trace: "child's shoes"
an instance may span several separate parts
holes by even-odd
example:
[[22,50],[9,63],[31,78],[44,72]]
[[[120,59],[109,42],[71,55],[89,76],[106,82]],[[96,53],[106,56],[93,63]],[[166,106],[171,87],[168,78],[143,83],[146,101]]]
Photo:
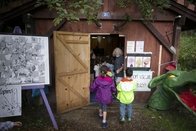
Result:
[[131,122],[131,118],[126,119],[129,121],[127,122]]
[[103,123],[102,121],[102,128],[107,128],[108,127],[108,123],[107,122]]
[[125,118],[121,118],[120,121],[121,124],[124,124],[125,120]]
[[103,117],[103,115],[98,115],[101,120]]

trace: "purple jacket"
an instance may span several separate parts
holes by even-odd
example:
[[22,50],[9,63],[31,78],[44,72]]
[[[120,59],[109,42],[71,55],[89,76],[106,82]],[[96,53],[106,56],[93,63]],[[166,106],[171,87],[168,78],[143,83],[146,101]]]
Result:
[[108,104],[112,103],[113,96],[112,98],[112,93],[116,93],[116,90],[114,82],[112,78],[110,77],[104,77],[101,76],[97,77],[91,86],[91,92],[96,92],[96,98],[97,102],[104,104]]

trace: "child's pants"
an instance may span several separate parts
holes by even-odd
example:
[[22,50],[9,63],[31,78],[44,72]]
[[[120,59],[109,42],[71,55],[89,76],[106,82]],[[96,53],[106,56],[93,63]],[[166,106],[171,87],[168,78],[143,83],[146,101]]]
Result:
[[100,102],[99,106],[99,110],[100,108],[103,112],[107,112],[107,105],[105,104],[101,104]]
[[124,119],[127,111],[127,117],[130,118],[131,118],[132,112],[132,104],[126,104],[120,103],[120,116],[121,120],[123,117]]

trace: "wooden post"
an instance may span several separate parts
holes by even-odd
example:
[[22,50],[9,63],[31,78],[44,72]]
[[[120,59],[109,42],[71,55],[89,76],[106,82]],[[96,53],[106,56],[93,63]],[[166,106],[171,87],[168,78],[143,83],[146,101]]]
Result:
[[157,74],[159,77],[160,73],[161,64],[162,54],[162,45],[160,45],[159,51],[159,55],[158,68],[158,72]]
[[173,34],[172,43],[174,47],[176,50],[176,54],[173,54],[173,61],[177,61],[175,62],[177,63],[178,52],[179,44],[181,29],[181,26],[185,24],[186,17],[185,19],[184,15],[181,19],[181,17],[177,17],[174,22]]

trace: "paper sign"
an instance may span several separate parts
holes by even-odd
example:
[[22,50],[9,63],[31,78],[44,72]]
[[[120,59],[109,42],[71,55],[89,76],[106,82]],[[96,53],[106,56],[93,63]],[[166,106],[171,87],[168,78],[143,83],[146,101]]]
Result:
[[133,71],[133,78],[132,76],[133,80],[135,80],[137,83],[137,87],[136,91],[150,91],[149,87],[148,89],[148,84],[152,78],[152,71]]
[[135,41],[127,41],[127,53],[131,53],[135,52]]
[[0,86],[0,117],[18,116],[20,116],[22,111],[21,110],[21,86]]
[[136,52],[144,52],[144,41],[136,41]]

